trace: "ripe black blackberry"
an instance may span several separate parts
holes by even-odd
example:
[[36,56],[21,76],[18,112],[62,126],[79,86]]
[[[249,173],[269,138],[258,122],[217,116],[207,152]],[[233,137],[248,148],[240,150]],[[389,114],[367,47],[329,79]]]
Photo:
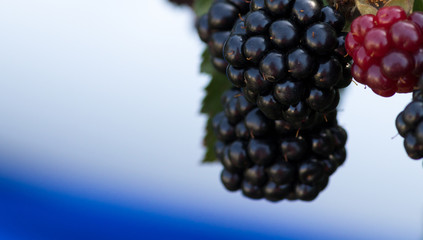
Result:
[[332,111],[325,116],[319,113],[315,114],[313,118],[303,122],[299,122],[295,125],[283,120],[272,120],[268,118],[252,103],[247,100],[238,89],[232,89],[224,94],[222,100],[225,110],[213,118],[213,127],[218,140],[215,146],[216,155],[224,167],[221,173],[221,180],[226,189],[230,191],[236,191],[240,189],[245,196],[254,199],[264,198],[270,201],[278,201],[282,199],[312,201],[328,184],[329,177],[345,161],[346,155],[345,146],[347,135],[344,129],[337,124],[336,111]]
[[321,0],[291,0],[277,1],[266,0],[262,1],[251,1],[250,10],[243,19],[244,31],[232,31],[224,46],[224,57],[229,64],[226,71],[228,79],[232,82],[235,87],[242,89],[246,98],[253,103],[268,117],[274,119],[283,119],[292,123],[305,121],[309,115],[316,112],[325,114],[335,109],[339,101],[339,88],[344,88],[350,84],[349,63],[350,58],[346,57],[344,44],[345,34],[341,33],[345,22],[343,17],[330,7],[323,7]]
[[201,40],[208,44],[208,48],[211,56],[211,61],[217,70],[225,73],[227,64],[223,57],[223,46],[230,34],[231,29],[240,21],[241,16],[247,12],[249,8],[249,3],[244,0],[215,0],[207,13],[198,18],[196,25],[197,31]]
[[413,99],[397,117],[396,120],[396,127],[399,133],[404,139],[404,147],[409,157],[416,160],[423,158],[423,92],[422,88],[423,78],[423,74],[420,78],[419,89],[413,91]]

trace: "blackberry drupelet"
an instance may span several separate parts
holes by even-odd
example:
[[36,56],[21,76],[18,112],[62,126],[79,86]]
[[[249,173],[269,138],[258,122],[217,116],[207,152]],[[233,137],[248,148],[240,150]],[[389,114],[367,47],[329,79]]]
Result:
[[244,32],[240,17],[249,11],[249,3],[244,0],[215,0],[207,13],[201,16],[197,19],[196,26],[199,37],[204,42],[208,44],[208,48],[211,56],[211,61],[215,68],[220,71],[225,73],[228,64],[223,57],[223,46],[226,40],[229,36],[233,27],[235,32],[240,31]]
[[284,120],[291,123],[304,122],[312,115],[319,113],[325,114],[335,109],[339,101],[339,88],[343,88],[349,85],[351,81],[349,65],[350,60],[345,51],[345,34],[341,33],[345,23],[343,17],[330,7],[323,7],[321,0],[264,0],[250,2],[250,11],[244,16],[239,24],[244,24],[244,31],[232,31],[223,48],[225,60],[229,63],[226,72],[228,78],[235,87],[241,88],[247,100],[254,104],[269,118],[276,120]]
[[232,191],[241,190],[246,197],[253,199],[259,199],[264,198],[270,201],[279,201],[283,199],[311,201],[325,188],[329,181],[329,177],[344,162],[346,157],[345,144],[347,140],[347,132],[337,124],[336,111],[332,111],[324,115],[316,112],[305,121],[292,124],[284,120],[273,120],[268,118],[258,109],[256,105],[246,100],[241,91],[232,88],[223,95],[222,100],[224,111],[216,115],[213,120],[213,127],[218,140],[215,146],[215,152],[224,168],[221,173],[221,181],[227,190]]
[[[413,91],[413,99],[397,117],[395,122],[398,132],[404,139],[404,147],[409,157],[416,160],[423,158],[423,93],[421,84],[419,84],[419,89]],[[419,83],[423,83],[423,74],[420,78]]]

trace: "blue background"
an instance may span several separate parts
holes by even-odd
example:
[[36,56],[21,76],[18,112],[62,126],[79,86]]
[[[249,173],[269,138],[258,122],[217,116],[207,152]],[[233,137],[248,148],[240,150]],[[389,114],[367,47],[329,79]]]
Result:
[[339,108],[339,123],[349,132],[347,161],[331,178],[328,188],[313,202],[273,202],[248,200],[239,193],[228,193],[219,182],[220,165],[199,163],[205,150],[201,146],[206,118],[198,114],[208,77],[199,74],[200,57],[204,44],[200,42],[193,27],[194,16],[189,9],[174,7],[165,1],[105,0],[65,0],[61,1],[43,0],[0,1],[0,239],[200,239],[420,239],[423,235],[423,173],[421,162],[408,159],[394,125],[396,116],[412,98],[409,94],[400,94],[388,99],[377,96],[361,85],[350,85]]

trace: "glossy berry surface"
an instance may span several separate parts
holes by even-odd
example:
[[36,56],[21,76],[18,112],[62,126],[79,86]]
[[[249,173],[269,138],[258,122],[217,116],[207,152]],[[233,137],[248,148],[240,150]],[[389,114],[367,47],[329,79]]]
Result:
[[[218,141],[215,146],[216,154],[223,166],[220,178],[223,185],[228,191],[235,191],[240,190],[245,197],[252,199],[259,199],[264,198],[273,202],[279,201],[284,199],[310,201],[316,198],[328,183],[329,176],[335,172],[344,162],[346,158],[345,146],[347,139],[347,132],[336,123],[336,110],[325,116],[318,113],[314,115],[305,123],[292,124],[283,120],[272,120],[265,116],[257,106],[247,101],[240,90],[232,89],[225,92],[222,97],[222,102],[224,106],[224,111],[216,115],[212,123]],[[294,85],[299,82],[290,82]]]
[[[345,19],[333,7],[323,7],[321,0],[262,0],[264,1],[250,1],[250,11],[243,16],[245,33],[232,30],[231,35],[227,40],[223,49],[225,59],[228,63],[227,72],[228,77],[235,87],[242,88],[245,98],[255,105],[270,119],[287,121],[293,124],[297,122],[304,123],[313,115],[317,113],[325,114],[336,108],[339,101],[339,88],[347,87],[350,83],[352,78],[349,72],[350,58],[346,56],[345,45],[345,34],[341,32],[344,27]],[[244,80],[240,74],[244,72]]]
[[235,32],[244,33],[245,31],[243,21],[240,21],[240,16],[245,15],[249,9],[249,3],[243,0],[216,0],[212,4],[207,13],[199,17],[196,22],[196,26],[197,32],[201,40],[207,44],[213,66],[219,71],[225,73],[228,64],[223,55],[223,48],[224,44],[230,35],[232,28]]
[[423,77],[421,77],[417,85],[420,87],[413,91],[413,97],[411,102],[405,107],[403,111],[399,113],[395,121],[396,127],[400,136],[404,138],[404,147],[408,156],[413,159],[419,159],[423,158],[423,93],[422,89],[423,85]]
[[354,20],[351,25],[351,30],[348,34],[345,41],[345,47],[348,54],[353,58],[354,64],[351,69],[352,76],[360,83],[369,86],[373,92],[384,97],[389,97],[397,93],[407,93],[412,91],[415,86],[417,79],[422,73],[423,53],[421,49],[423,42],[423,13],[416,12],[408,16],[404,10],[398,6],[390,6],[379,9],[376,15],[367,14],[359,17]]

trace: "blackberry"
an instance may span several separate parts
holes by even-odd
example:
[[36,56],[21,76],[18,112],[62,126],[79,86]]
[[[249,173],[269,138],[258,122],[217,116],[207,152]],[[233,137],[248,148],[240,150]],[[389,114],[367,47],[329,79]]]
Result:
[[222,102],[224,106],[224,111],[216,115],[212,122],[218,141],[215,146],[216,155],[222,164],[221,181],[226,189],[233,191],[241,189],[243,195],[252,199],[259,199],[264,198],[273,202],[284,199],[293,200],[297,199],[307,201],[313,200],[328,185],[329,177],[346,159],[345,145],[347,140],[347,132],[337,124],[336,111],[332,111],[325,116],[317,112],[306,121],[293,124],[284,120],[270,120],[254,103],[248,102],[240,90],[232,89],[224,93],[222,97]]
[[238,31],[232,30],[231,35],[224,44],[223,50],[225,59],[229,64],[226,71],[227,77],[235,87],[241,88],[247,100],[254,104],[269,118],[275,120],[284,120],[293,124],[297,122],[305,122],[313,115],[317,113],[325,114],[335,109],[339,101],[338,89],[348,86],[351,81],[351,75],[347,73],[349,69],[349,58],[345,56],[345,34],[341,33],[345,23],[344,18],[332,7],[323,7],[321,0],[264,0],[250,2],[250,11],[243,16],[244,31]]
[[[423,94],[422,87],[413,92],[413,98],[411,102],[407,105],[403,111],[399,113],[395,121],[396,127],[400,136],[404,137],[404,147],[409,157],[417,160],[423,158],[423,97],[422,99]],[[420,81],[423,84],[423,74]]]
[[423,12],[415,12],[408,16],[404,10],[398,6],[390,6],[379,9],[376,15],[367,14],[359,17],[354,20],[351,25],[351,31],[347,36],[345,42],[345,46],[348,53],[353,59],[354,63],[351,70],[354,77],[358,82],[368,86],[377,94],[384,97],[389,97],[397,93],[406,93],[411,92],[417,83],[418,77],[422,74],[423,64],[423,49],[421,49],[423,42]]
[[210,52],[212,65],[218,70],[224,73],[226,72],[227,64],[223,57],[223,46],[230,34],[232,27],[234,32],[246,32],[243,28],[243,23],[240,18],[249,10],[249,3],[243,0],[215,0],[207,13],[199,17],[196,22],[196,28],[199,36],[202,41],[208,44],[208,48]]

